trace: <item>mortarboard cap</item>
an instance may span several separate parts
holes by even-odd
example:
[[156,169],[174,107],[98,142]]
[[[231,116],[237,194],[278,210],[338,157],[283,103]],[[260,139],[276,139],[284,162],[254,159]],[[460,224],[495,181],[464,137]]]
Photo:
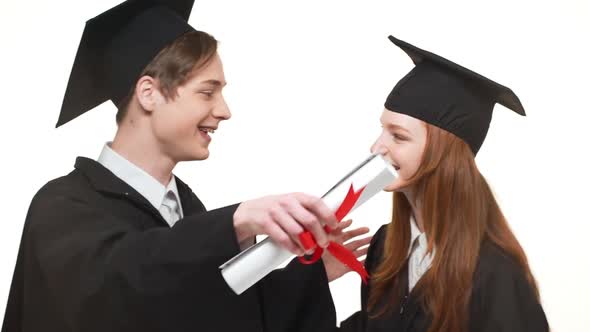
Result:
[[388,36],[391,41],[407,53],[416,66],[397,83],[387,98],[384,106],[389,110],[405,114],[421,120],[455,134],[469,145],[475,156],[482,144],[487,134],[495,103],[499,103],[521,115],[525,116],[525,111],[518,98],[510,89],[470,70],[432,53],[418,48],[394,37]]
[[117,105],[124,100],[145,67],[162,49],[184,33],[195,30],[187,23],[194,0],[128,0],[87,21],[77,52],[72,69],[56,127],[60,126],[97,106],[107,100],[111,100]]

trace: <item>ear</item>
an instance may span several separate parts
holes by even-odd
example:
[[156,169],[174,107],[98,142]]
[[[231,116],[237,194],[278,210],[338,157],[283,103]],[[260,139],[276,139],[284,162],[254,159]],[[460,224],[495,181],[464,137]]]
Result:
[[147,75],[143,76],[137,81],[135,89],[135,94],[139,103],[144,110],[148,112],[154,111],[156,106],[162,102],[164,98],[159,89],[158,81],[152,77]]

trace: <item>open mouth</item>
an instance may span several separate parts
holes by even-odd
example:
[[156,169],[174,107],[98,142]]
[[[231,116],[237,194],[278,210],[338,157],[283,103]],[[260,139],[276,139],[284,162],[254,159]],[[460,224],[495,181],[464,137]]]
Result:
[[209,134],[213,134],[215,132],[215,128],[205,127],[198,127],[198,129],[202,132]]
[[400,167],[393,163],[392,159],[390,158],[392,157],[386,156],[384,157],[386,161],[390,162],[390,163],[394,168],[397,172],[400,168]]
[[198,132],[200,133],[201,137],[205,139],[208,143],[209,142],[211,141],[211,137],[210,134],[212,134],[215,132],[216,128],[212,127],[198,127]]

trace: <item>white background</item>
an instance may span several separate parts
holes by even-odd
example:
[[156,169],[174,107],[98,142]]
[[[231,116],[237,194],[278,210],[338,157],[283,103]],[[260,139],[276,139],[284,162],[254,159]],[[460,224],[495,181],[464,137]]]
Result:
[[[176,171],[211,209],[266,194],[299,191],[320,195],[367,154],[370,145],[379,132],[379,118],[385,98],[397,80],[413,67],[408,57],[386,39],[389,34],[446,57],[512,88],[522,101],[529,116],[524,117],[497,105],[488,137],[477,158],[478,165],[491,184],[510,223],[526,251],[541,289],[544,308],[554,332],[590,331],[590,273],[588,247],[588,143],[590,55],[590,2],[581,0],[537,1],[496,0],[492,2],[464,1],[238,1],[204,0],[196,2],[190,22],[196,28],[209,32],[221,41],[220,50],[229,84],[225,94],[234,116],[214,134],[209,160],[179,165]],[[118,0],[85,1],[2,1],[0,5],[0,82],[1,134],[2,217],[0,221],[0,314],[4,312],[26,211],[33,195],[46,181],[71,171],[76,155],[97,157],[104,142],[115,133],[115,108],[108,102],[56,131],[54,127],[85,20],[117,4]],[[331,285],[340,321],[359,308],[359,278],[351,273]],[[372,232],[390,219],[391,195],[382,193],[353,214],[356,225],[370,225]]]

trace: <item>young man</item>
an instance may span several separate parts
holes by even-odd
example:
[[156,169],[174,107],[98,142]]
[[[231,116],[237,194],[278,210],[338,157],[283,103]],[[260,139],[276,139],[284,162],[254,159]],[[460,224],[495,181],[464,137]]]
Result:
[[57,127],[110,99],[118,106],[118,130],[113,141],[105,145],[98,161],[79,157],[72,172],[45,185],[33,199],[26,219],[2,332],[63,331],[268,331],[323,330],[323,326],[312,326],[310,322],[322,321],[313,316],[333,314],[332,302],[320,303],[315,299],[330,299],[325,269],[322,263],[308,266],[292,263],[284,270],[275,272],[238,297],[223,281],[218,266],[252,243],[256,234],[266,234],[297,255],[304,254],[296,236],[304,230],[311,230],[320,245],[325,246],[328,240],[321,223],[335,227],[337,222],[329,209],[317,198],[302,193],[265,197],[208,212],[189,187],[171,173],[179,161],[207,159],[212,132],[231,115],[221,93],[225,82],[221,61],[216,51],[216,40],[205,33],[196,31],[186,23],[194,1],[150,1],[130,0],[87,22],[72,71]]

